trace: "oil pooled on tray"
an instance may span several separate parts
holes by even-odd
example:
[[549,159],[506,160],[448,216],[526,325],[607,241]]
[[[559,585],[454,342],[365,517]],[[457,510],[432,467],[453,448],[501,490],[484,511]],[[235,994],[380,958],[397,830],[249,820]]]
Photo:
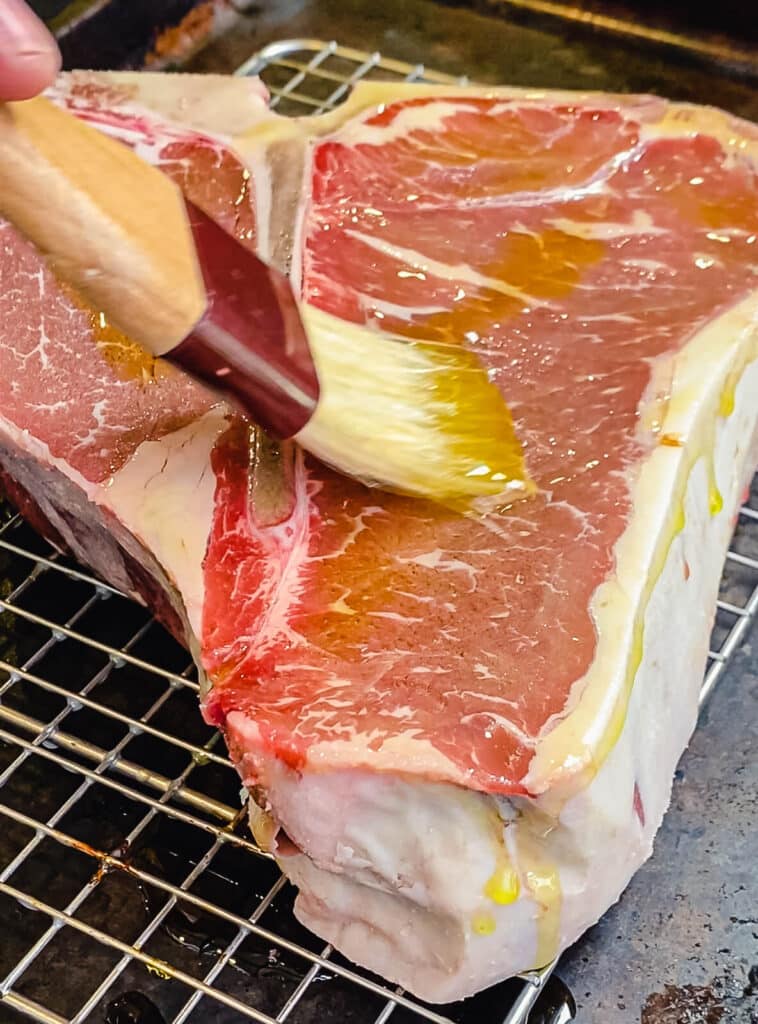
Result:
[[154,1003],[149,998],[139,991],[127,991],[109,1003],[106,1009],[105,1024],[165,1024],[164,1018]]

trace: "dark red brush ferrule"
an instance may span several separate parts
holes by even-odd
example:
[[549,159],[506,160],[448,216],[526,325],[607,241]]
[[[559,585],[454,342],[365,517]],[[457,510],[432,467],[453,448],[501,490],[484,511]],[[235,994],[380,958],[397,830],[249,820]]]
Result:
[[191,203],[185,199],[208,302],[206,312],[189,336],[168,353],[167,357],[210,385],[232,394],[254,421],[278,438],[292,437],[304,427],[315,410],[319,395],[319,386],[305,331],[291,286],[285,275],[266,264]]

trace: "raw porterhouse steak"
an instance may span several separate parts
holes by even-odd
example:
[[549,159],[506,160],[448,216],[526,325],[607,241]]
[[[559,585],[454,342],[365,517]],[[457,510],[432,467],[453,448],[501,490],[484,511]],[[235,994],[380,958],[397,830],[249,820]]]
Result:
[[[337,113],[302,123],[276,117],[255,81],[212,78],[79,74],[62,78],[51,96],[162,167],[214,218],[291,272],[306,301],[336,317],[345,333],[363,325],[415,339],[443,339],[477,351],[509,402],[539,495],[481,519],[364,489],[295,452],[291,467],[265,462],[250,479],[252,430],[209,392],[162,363],[149,360],[53,278],[38,253],[7,225],[0,227],[0,387],[2,402],[0,467],[7,492],[38,528],[125,591],[145,600],[192,651],[205,674],[204,714],[221,728],[250,795],[252,828],[300,889],[296,913],[347,955],[430,1001],[450,1001],[549,960],[603,914],[648,855],[669,798],[673,769],[692,732],[720,572],[736,509],[758,455],[758,132],[718,111],[638,97],[363,85]],[[265,517],[272,489],[294,509],[278,524]]]

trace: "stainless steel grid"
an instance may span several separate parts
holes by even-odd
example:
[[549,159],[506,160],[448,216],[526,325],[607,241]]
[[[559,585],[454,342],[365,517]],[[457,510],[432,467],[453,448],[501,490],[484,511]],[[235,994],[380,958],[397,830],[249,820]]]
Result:
[[[554,992],[547,1010],[552,968],[506,983],[461,1005],[435,1009],[418,1003],[349,964],[298,925],[291,913],[292,891],[270,858],[259,850],[246,831],[237,775],[219,748],[217,733],[203,725],[195,709],[197,685],[187,656],[144,611],[63,558],[6,509],[0,529],[0,822],[0,1024],[28,1017],[50,1024],[135,1021],[141,995],[150,998],[166,1022],[330,1024],[525,1024],[540,999],[546,1024],[570,1021],[571,1009]],[[239,70],[264,77],[282,113],[323,111],[337,104],[355,82],[364,77],[451,82],[446,76],[339,46],[304,39],[268,47]],[[758,610],[758,480],[743,510],[727,562],[703,696],[709,696]]]

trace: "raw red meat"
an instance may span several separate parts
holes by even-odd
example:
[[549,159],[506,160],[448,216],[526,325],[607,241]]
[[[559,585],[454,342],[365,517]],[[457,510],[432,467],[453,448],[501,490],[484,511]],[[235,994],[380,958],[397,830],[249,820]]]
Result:
[[[470,345],[487,365],[508,399],[541,495],[526,506],[476,522],[414,502],[370,493],[327,475],[313,500],[319,516],[299,570],[299,598],[280,614],[280,631],[245,657],[232,652],[241,624],[226,615],[208,624],[213,635],[206,656],[211,673],[231,661],[238,666],[214,691],[214,713],[240,710],[253,717],[276,751],[305,764],[318,743],[318,763],[342,761],[342,754],[329,748],[339,701],[339,740],[352,739],[348,760],[370,766],[392,736],[431,742],[426,774],[493,792],[520,792],[542,727],[566,705],[571,688],[593,661],[596,638],[589,601],[613,566],[613,549],[630,516],[630,469],[659,439],[639,430],[638,407],[651,381],[653,359],[681,348],[708,321],[755,288],[756,172],[748,163],[729,165],[719,140],[705,136],[640,139],[645,123],[662,116],[663,104],[618,109],[498,100],[424,97],[373,108],[315,145],[309,174],[310,198],[302,217],[301,277],[305,299],[331,313],[393,333]],[[224,610],[237,577],[209,581]]]
[[[333,116],[294,124],[267,112],[258,88],[242,80],[120,75],[63,77],[53,96],[164,168],[219,222],[292,271],[306,301],[352,325],[471,346],[500,384],[516,419],[539,497],[480,519],[367,490],[296,454],[290,473],[266,462],[251,480],[249,428],[206,391],[158,362],[146,364],[127,340],[107,333],[7,225],[0,264],[0,321],[5,329],[0,469],[14,496],[39,527],[128,592],[143,596],[190,646],[206,672],[205,715],[224,729],[232,756],[252,793],[252,825],[301,888],[297,913],[347,954],[433,1001],[453,999],[551,958],[603,912],[647,855],[668,799],[672,769],[691,732],[718,578],[734,510],[756,456],[758,345],[756,132],[724,114],[645,98],[367,87]],[[277,526],[261,527],[254,497],[271,482],[288,492],[293,514]]]

